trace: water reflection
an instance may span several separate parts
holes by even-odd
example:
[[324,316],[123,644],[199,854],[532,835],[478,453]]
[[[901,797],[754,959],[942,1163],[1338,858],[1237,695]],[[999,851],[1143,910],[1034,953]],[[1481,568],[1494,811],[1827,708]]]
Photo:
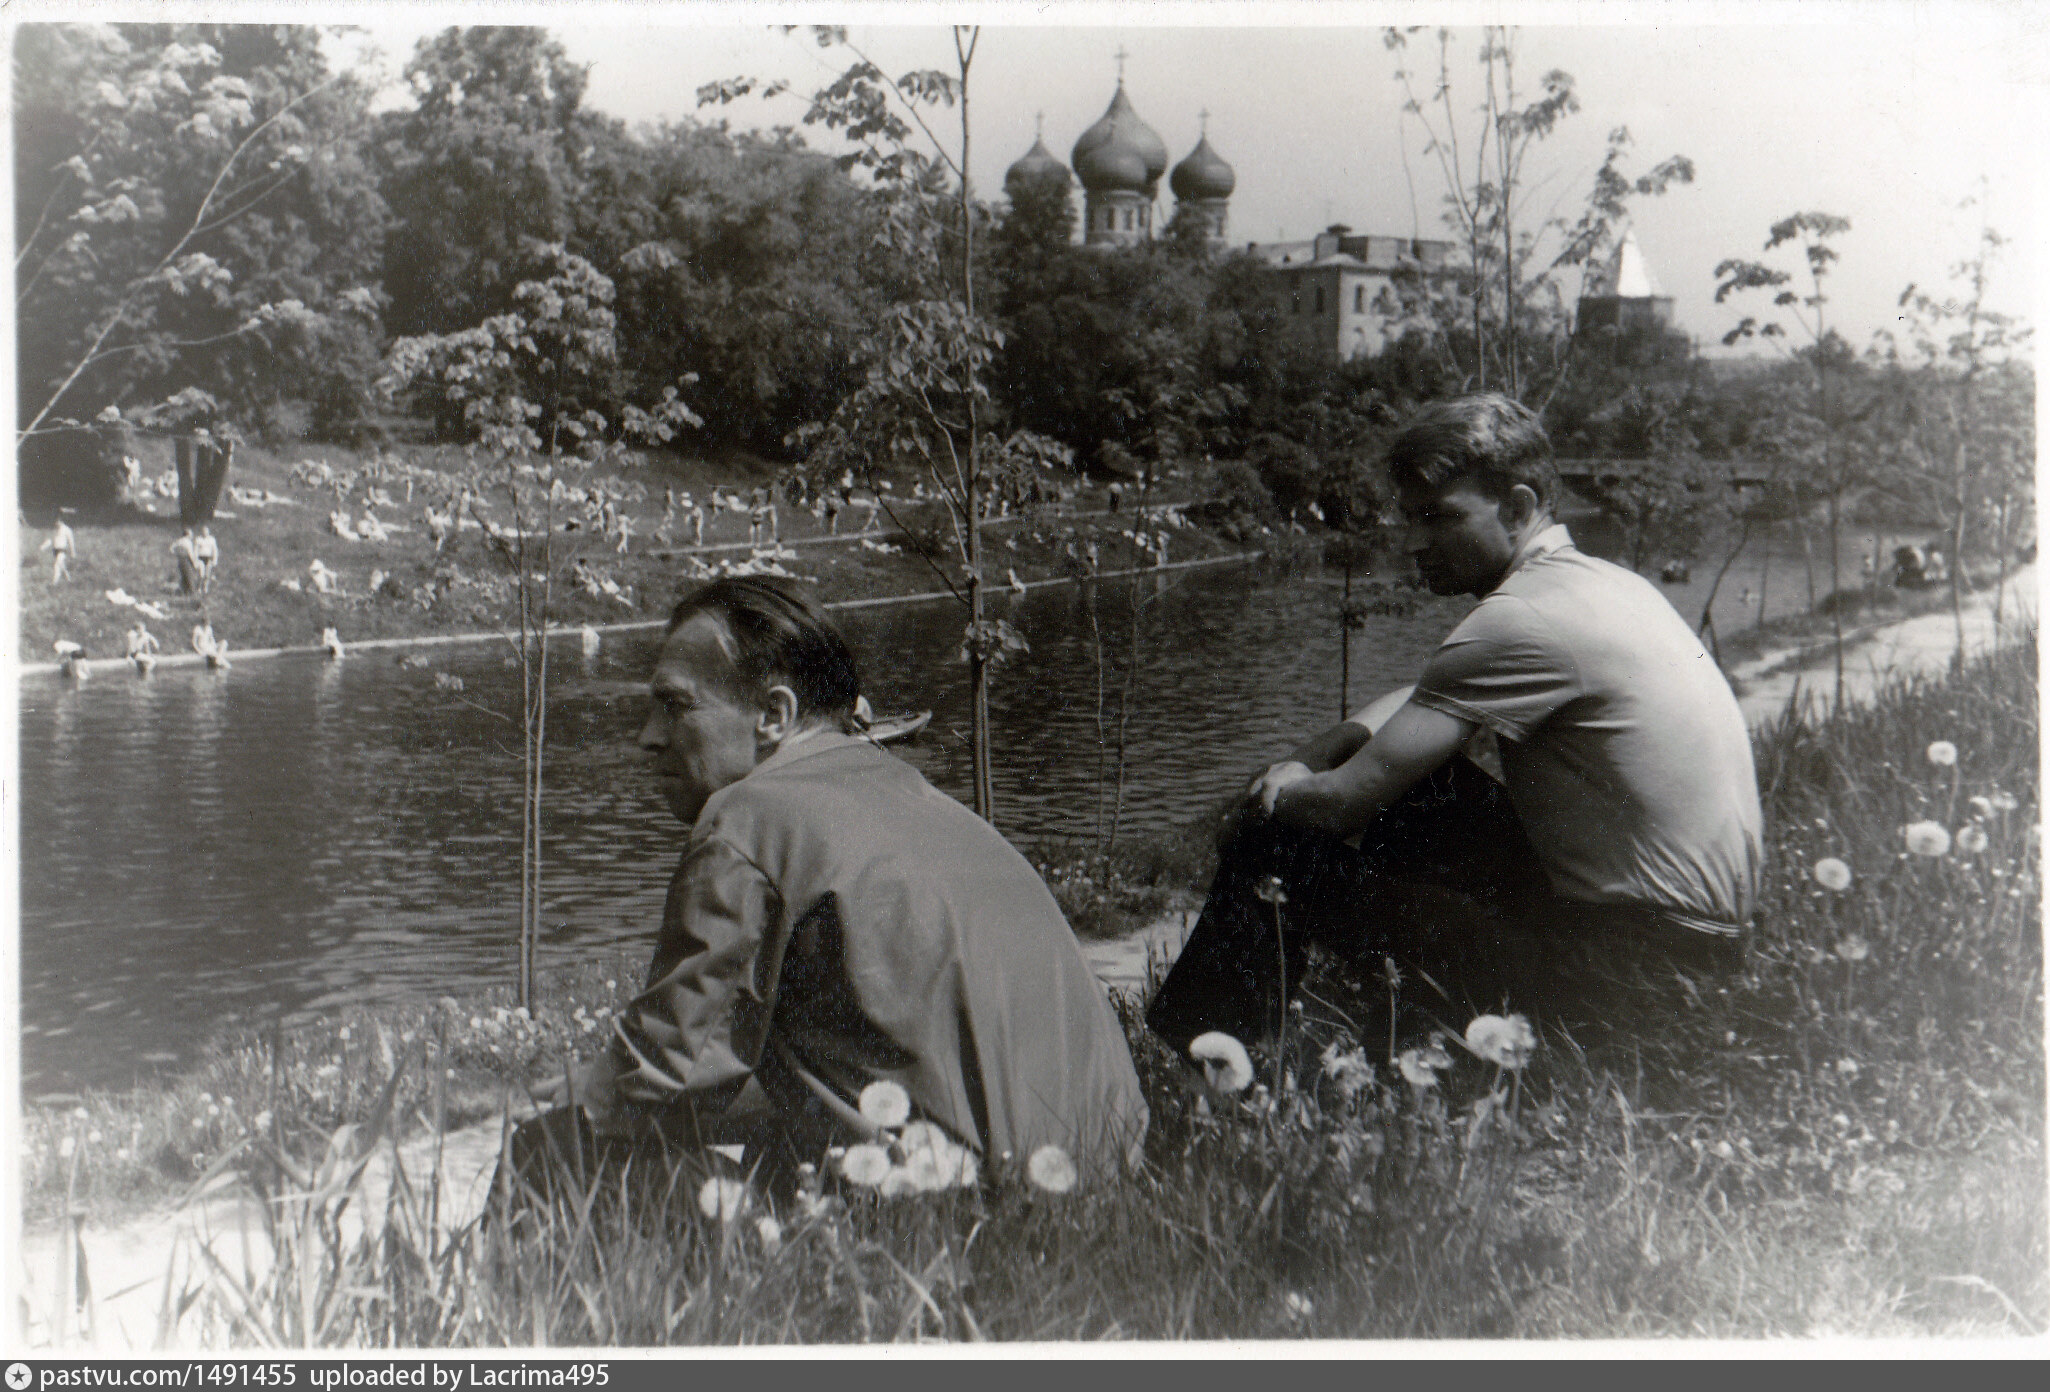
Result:
[[[147,680],[111,671],[80,687],[37,677],[21,685],[23,1078],[29,1091],[129,1080],[154,1056],[184,1057],[221,1020],[297,1019],[350,1002],[438,994],[457,983],[510,978],[519,876],[519,759],[517,675],[499,643],[432,648],[433,666],[464,678],[462,699],[380,653],[249,661],[226,673],[163,667]],[[1014,839],[1093,832],[1116,764],[1116,718],[1136,595],[1141,601],[1122,824],[1143,831],[1171,831],[1213,806],[1251,770],[1334,716],[1339,704],[1337,597],[1332,585],[1232,571],[1187,571],[1092,592],[1067,586],[996,601],[1032,643],[993,686],[997,822]],[[556,650],[562,684],[550,712],[543,962],[616,944],[644,951],[682,836],[646,781],[632,742],[641,710],[603,685],[644,680],[656,635],[609,636],[593,656],[572,636]],[[843,612],[876,710],[934,709],[927,737],[902,752],[945,791],[968,797],[967,709],[959,610],[938,603]],[[1465,603],[1433,600],[1416,619],[1373,618],[1353,641],[1354,702],[1410,678]],[[1092,605],[1104,647],[1102,728]]]

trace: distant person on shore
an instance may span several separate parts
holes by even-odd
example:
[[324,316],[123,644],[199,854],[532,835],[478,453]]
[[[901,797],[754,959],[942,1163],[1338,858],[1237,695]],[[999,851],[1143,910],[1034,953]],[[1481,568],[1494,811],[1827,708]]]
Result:
[[51,583],[55,585],[62,582],[67,576],[71,560],[75,557],[77,546],[75,533],[60,515],[54,522],[51,535],[42,545],[40,549],[52,552],[52,566]]
[[[1283,914],[1289,984],[1298,981],[1310,938],[1378,968],[1386,957],[1413,978],[1415,968],[1470,1008],[1510,1006],[1578,1019],[1653,972],[1716,970],[1741,963],[1760,875],[1761,816],[1748,732],[1730,687],[1675,609],[1641,576],[1581,553],[1552,513],[1559,487],[1546,434],[1532,412],[1502,395],[1480,394],[1424,406],[1391,445],[1388,458],[1419,573],[1433,593],[1482,598],[1428,660],[1411,693],[1383,698],[1261,773],[1228,820],[1220,868],[1196,928],[1148,1011],[1148,1025],[1178,1047],[1209,1029],[1250,1037],[1273,1032],[1281,1015],[1274,914]],[[1498,783],[1463,754],[1481,731],[1495,738],[1507,783]]]
[[609,1046],[547,1090],[566,1106],[521,1127],[512,1140],[512,1172],[546,1186],[549,1158],[617,1154],[636,1141],[674,1147],[744,1144],[743,1170],[774,1184],[830,1146],[877,1139],[878,1125],[860,1107],[864,1089],[885,1081],[909,1094],[909,1119],[929,1122],[991,1164],[1022,1164],[1042,1144],[1059,1144],[1089,1173],[1135,1159],[1148,1116],[1122,1030],[1051,894],[1033,868],[989,825],[853,730],[859,675],[843,637],[798,587],[760,578],[726,578],[696,589],[674,608],[649,688],[655,705],[638,739],[663,798],[690,833],[670,888],[645,988],[618,1016]]
[[170,549],[177,563],[180,592],[186,594],[199,593],[201,571],[193,528],[186,528],[178,540],[172,543]]
[[193,557],[197,567],[199,592],[203,594],[210,593],[211,585],[219,560],[219,546],[208,525],[201,524],[193,541]]

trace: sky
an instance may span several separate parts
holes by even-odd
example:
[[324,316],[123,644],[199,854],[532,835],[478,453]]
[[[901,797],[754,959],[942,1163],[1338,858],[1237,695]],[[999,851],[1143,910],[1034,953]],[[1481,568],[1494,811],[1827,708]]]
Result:
[[[1470,124],[1479,21],[1513,19],[1523,84],[1556,67],[1572,74],[1583,107],[1531,154],[1522,220],[1577,213],[1613,126],[1633,134],[1632,172],[1679,153],[1695,161],[1696,182],[1638,204],[1632,221],[1651,268],[1676,303],[1676,321],[1710,348],[1753,304],[1714,304],[1715,266],[1725,258],[1760,256],[1771,223],[1804,209],[1848,216],[1827,312],[1858,345],[1893,321],[1905,285],[1938,286],[1974,245],[1983,216],[2012,241],[1992,286],[1997,307],[2034,319],[2050,121],[2050,7],[1986,0],[1757,0],[1743,4],[1584,0],[1568,4],[1047,4],[782,6],[753,4],[206,6],[207,17],[348,20],[365,26],[358,44],[394,83],[418,38],[452,22],[544,23],[590,71],[587,104],[634,122],[697,117],[696,88],[720,76],[783,77],[805,93],[833,78],[849,58],[770,22],[848,21],[851,38],[889,73],[952,64],[947,19],[985,21],[973,71],[973,182],[992,197],[1043,115],[1046,143],[1062,160],[1114,93],[1121,48],[1130,99],[1178,161],[1197,141],[1204,111],[1212,144],[1238,173],[1230,215],[1233,241],[1305,238],[1332,221],[1377,234],[1440,236],[1445,181],[1404,101],[1382,25],[1452,24],[1454,99]],[[797,124],[804,107],[797,96],[716,109],[735,125]],[[1435,75],[1436,40],[1429,29],[1412,35],[1409,59],[1426,98]],[[1984,207],[1959,208],[1984,183]]]

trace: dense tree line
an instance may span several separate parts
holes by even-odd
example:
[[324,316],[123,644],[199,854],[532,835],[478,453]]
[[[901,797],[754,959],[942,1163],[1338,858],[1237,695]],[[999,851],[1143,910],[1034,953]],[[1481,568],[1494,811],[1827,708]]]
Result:
[[[422,41],[404,71],[410,104],[378,114],[362,81],[331,69],[320,32],[306,26],[23,25],[14,51],[19,424],[31,433],[117,411],[131,421],[345,437],[380,409],[373,388],[394,339],[459,332],[501,315],[566,252],[608,284],[620,351],[584,395],[606,417],[686,381],[707,440],[792,460],[869,378],[880,324],[930,294],[930,277],[904,253],[902,189],[876,154],[821,154],[796,129],[742,130],[701,118],[635,130],[585,105],[586,74],[539,28],[454,27]],[[1367,522],[1381,505],[1369,465],[1378,444],[1416,401],[1481,385],[1512,388],[1543,409],[1563,454],[1613,462],[1594,487],[1647,553],[1678,550],[1725,506],[1727,464],[1774,465],[1773,506],[1794,513],[1824,497],[1973,518],[1978,535],[2017,532],[2024,490],[2002,460],[2034,441],[2020,329],[1988,338],[1986,312],[1923,296],[1923,320],[1976,315],[1978,345],[1962,357],[1938,333],[1860,354],[1830,333],[1743,369],[1705,362],[1672,331],[1574,333],[1563,286],[1602,249],[1626,202],[1693,176],[1678,156],[1633,179],[1622,172],[1628,133],[1618,131],[1581,216],[1526,228],[1506,195],[1533,143],[1578,108],[1569,77],[1549,73],[1478,191],[1450,200],[1448,222],[1474,253],[1450,275],[1395,286],[1404,334],[1377,358],[1337,363],[1280,311],[1253,258],[1212,250],[1195,224],[1173,223],[1158,242],[1109,256],[1074,244],[1073,194],[1055,188],[972,209],[979,314],[992,328],[986,429],[1055,440],[1087,467],[1132,475],[1179,474],[1227,514]],[[885,130],[881,98],[855,84],[840,94],[844,133]],[[443,394],[408,403],[446,436],[467,429]],[[924,255],[958,260],[960,212],[928,196],[949,227]],[[1511,40],[1492,32],[1481,61],[1500,66]]]

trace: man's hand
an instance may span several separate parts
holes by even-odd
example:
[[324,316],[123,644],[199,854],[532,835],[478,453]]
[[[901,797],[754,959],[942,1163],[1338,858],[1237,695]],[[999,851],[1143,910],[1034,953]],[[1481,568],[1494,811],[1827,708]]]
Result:
[[535,1085],[531,1092],[537,1101],[559,1106],[573,1102],[585,1112],[596,1129],[603,1132],[614,1119],[619,1101],[617,1064],[609,1050],[574,1066],[568,1072]]
[[1273,818],[1277,798],[1287,787],[1315,776],[1313,770],[1305,763],[1295,760],[1287,760],[1271,766],[1252,783],[1246,799],[1248,807],[1257,804],[1263,816]]

